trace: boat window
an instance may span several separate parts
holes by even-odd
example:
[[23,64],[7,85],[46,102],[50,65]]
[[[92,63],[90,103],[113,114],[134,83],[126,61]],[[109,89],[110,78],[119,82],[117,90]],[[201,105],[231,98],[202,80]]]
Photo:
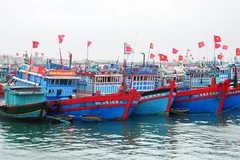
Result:
[[144,77],[144,81],[147,81],[147,78],[149,77],[145,76]]
[[61,81],[59,79],[55,79],[55,83],[53,84],[58,85],[59,85],[59,81]]
[[61,79],[60,81],[60,85],[67,85],[67,79]]
[[137,76],[137,81],[141,80],[140,79],[140,76]]
[[50,80],[52,79],[48,79],[47,82],[53,85],[55,85],[55,83],[56,83],[54,79]]
[[72,85],[72,81],[74,80],[68,80],[68,85]]
[[111,77],[107,77],[107,82],[111,82]]

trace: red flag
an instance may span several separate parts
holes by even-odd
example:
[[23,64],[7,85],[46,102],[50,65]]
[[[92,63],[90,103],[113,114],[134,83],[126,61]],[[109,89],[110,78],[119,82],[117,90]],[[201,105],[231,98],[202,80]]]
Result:
[[38,69],[38,74],[42,74],[40,75],[45,76],[46,71],[45,67],[41,66],[39,66]]
[[221,37],[216,35],[214,35],[214,42],[216,43],[217,42],[221,42]]
[[150,55],[150,59],[154,59],[155,56],[152,52]]
[[236,48],[236,56],[240,56],[240,48]]
[[16,53],[16,56],[19,56],[19,53]]
[[63,35],[58,35],[59,44],[63,42],[63,38],[66,36],[62,34]]
[[187,52],[190,52],[190,49],[187,49]]
[[222,48],[223,50],[227,50],[228,49],[228,45],[223,45]]
[[218,54],[217,57],[217,59],[222,60],[223,56],[222,54]]
[[89,41],[87,43],[87,47],[89,47],[92,43],[93,42]]
[[161,61],[167,61],[167,56],[163,54],[158,54],[160,62]]
[[130,54],[134,51],[133,50],[131,46],[132,45],[130,45],[126,43],[124,43],[124,54]]
[[154,48],[154,44],[152,43],[150,43],[150,49],[153,49]]
[[35,56],[38,56],[38,52],[35,52]]
[[202,42],[198,42],[198,47],[201,48],[205,46],[204,41],[200,41]]
[[178,60],[179,61],[183,60],[183,56],[181,55],[179,55]]
[[204,57],[203,55],[203,59],[206,59],[205,55]]
[[44,53],[41,53],[41,56],[44,56]]
[[215,49],[217,49],[221,47],[221,45],[217,43],[215,43]]
[[180,51],[174,48],[172,48],[172,54],[177,54],[177,52]]
[[38,48],[39,42],[37,41],[32,41],[32,48]]

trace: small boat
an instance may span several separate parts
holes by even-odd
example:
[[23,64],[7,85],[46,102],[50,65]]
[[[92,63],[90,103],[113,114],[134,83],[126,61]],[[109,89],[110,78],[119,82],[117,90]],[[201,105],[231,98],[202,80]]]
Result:
[[83,121],[88,122],[102,122],[103,120],[100,116],[92,115],[83,115],[81,117],[80,115],[80,119]]
[[66,115],[57,115],[53,116],[47,116],[48,119],[52,121],[50,122],[55,122],[60,123],[58,122],[69,124],[75,117],[74,116]]
[[189,109],[185,108],[175,108],[177,109],[173,108],[170,110],[170,113],[181,114],[187,114],[189,111]]
[[225,100],[223,106],[223,111],[225,112],[236,108],[240,108],[240,98],[239,100],[240,94],[240,88],[238,83],[238,79],[239,67],[238,69],[236,65],[233,69],[234,76],[233,79],[233,83],[234,81],[233,87],[230,86],[227,91]]
[[46,115],[48,110],[48,108],[45,101],[45,92],[41,90],[41,88],[40,87],[12,86],[7,85],[5,88],[5,98],[1,100],[0,107],[0,116],[7,118],[33,120],[39,120],[43,119]]

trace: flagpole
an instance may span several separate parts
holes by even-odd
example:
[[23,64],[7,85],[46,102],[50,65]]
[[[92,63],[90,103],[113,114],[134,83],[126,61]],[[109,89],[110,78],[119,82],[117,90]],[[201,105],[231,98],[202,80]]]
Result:
[[87,62],[88,60],[89,52],[88,47],[87,45]]
[[200,55],[201,48],[199,48],[199,54],[198,52],[199,56],[199,62],[201,62],[201,56],[200,58],[201,53]]
[[60,45],[60,43],[59,46],[59,50],[60,60],[60,64],[62,70],[63,68],[62,55]]
[[30,54],[31,54],[29,58],[29,63],[27,64],[31,65],[32,57],[31,59],[33,48],[33,41],[32,39],[32,44],[30,50]]
[[214,74],[215,84],[216,82],[216,62],[215,49],[215,45],[214,48]]
[[146,66],[148,66],[149,55],[150,53],[150,49],[149,49],[147,57]]

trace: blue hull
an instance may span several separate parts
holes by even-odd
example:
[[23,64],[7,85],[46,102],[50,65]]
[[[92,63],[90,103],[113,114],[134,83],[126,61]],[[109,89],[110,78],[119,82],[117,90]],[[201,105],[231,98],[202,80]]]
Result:
[[224,111],[236,108],[240,108],[240,93],[236,93],[238,94],[227,95],[224,101],[223,107],[223,111]]
[[[92,105],[92,103],[88,103],[84,104],[83,103],[77,104],[73,104],[63,105],[56,109],[51,108],[50,115],[54,116],[55,115],[69,115],[73,116],[77,119],[81,119],[82,116],[89,115],[97,116],[104,120],[121,119],[123,116],[124,112],[126,108],[125,105],[128,102],[126,102],[122,104],[115,104],[114,106],[106,105],[104,106]],[[133,112],[136,105],[136,104],[130,107],[128,114],[129,117],[132,112]]]
[[187,109],[188,111],[188,113],[217,113],[218,111],[219,106],[220,102],[220,96],[216,97],[204,97],[200,99],[192,99],[188,97],[190,96],[187,96],[183,97],[175,97],[175,99],[171,107],[172,110],[183,109]]
[[[164,111],[168,110],[167,109],[168,101],[168,97],[162,97],[164,98],[159,97],[161,98],[151,99],[146,99],[143,101],[144,100],[140,100],[139,104],[136,107],[133,113],[133,114],[140,115],[146,115],[155,114],[168,113]],[[173,99],[174,99],[173,97],[172,101],[173,103]]]

